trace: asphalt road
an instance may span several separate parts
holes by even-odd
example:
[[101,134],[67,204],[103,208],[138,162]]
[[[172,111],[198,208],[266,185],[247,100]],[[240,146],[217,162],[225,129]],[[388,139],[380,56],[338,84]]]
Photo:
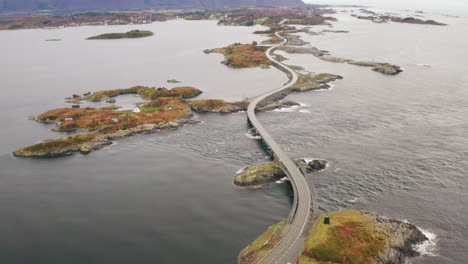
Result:
[[311,193],[308,182],[298,167],[277,143],[274,139],[264,128],[257,118],[255,110],[258,103],[267,97],[280,91],[288,88],[295,84],[298,78],[298,74],[287,66],[276,60],[271,56],[271,52],[278,47],[285,44],[288,41],[278,33],[275,34],[283,40],[283,42],[268,49],[266,55],[270,60],[278,65],[278,67],[290,72],[291,76],[290,80],[282,87],[260,96],[256,98],[250,103],[247,111],[248,117],[251,123],[263,140],[270,148],[282,166],[289,178],[294,189],[295,201],[291,213],[289,225],[286,226],[282,239],[272,251],[262,260],[258,263],[265,264],[282,264],[295,263],[303,247],[305,237],[303,235],[309,221],[311,200]]

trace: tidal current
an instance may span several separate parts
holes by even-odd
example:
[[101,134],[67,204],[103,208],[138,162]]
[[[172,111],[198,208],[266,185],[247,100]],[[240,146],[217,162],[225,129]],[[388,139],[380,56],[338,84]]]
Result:
[[[288,184],[280,184],[254,189],[239,189],[232,184],[234,172],[245,166],[268,159],[255,140],[247,137],[246,113],[224,115],[206,114],[195,116],[203,124],[186,126],[175,131],[137,136],[118,141],[113,145],[85,156],[79,155],[55,159],[22,159],[12,157],[11,152],[21,147],[61,135],[49,130],[53,127],[29,121],[28,117],[56,107],[69,107],[62,98],[79,92],[130,87],[134,85],[166,85],[167,79],[179,79],[206,92],[201,97],[237,100],[275,89],[287,80],[284,74],[274,69],[230,69],[219,63],[223,58],[218,54],[203,55],[203,49],[265,39],[251,33],[259,28],[221,27],[210,21],[194,22],[178,20],[141,26],[86,27],[51,30],[25,30],[0,33],[2,64],[0,74],[0,120],[3,126],[0,132],[0,263],[19,263],[235,263],[238,252],[273,224],[287,217],[291,204]],[[369,210],[392,218],[405,219],[436,235],[436,247],[430,250],[430,255],[414,259],[413,263],[461,264],[467,262],[468,182],[468,75],[466,71],[468,18],[435,17],[450,25],[443,27],[397,24],[378,24],[357,20],[343,12],[334,26],[336,30],[350,30],[349,34],[303,35],[304,40],[339,57],[387,62],[402,66],[405,72],[396,76],[385,76],[357,66],[324,62],[310,55],[282,54],[290,58],[286,63],[304,67],[306,71],[318,73],[327,72],[343,75],[344,79],[335,83],[331,90],[294,94],[287,98],[303,104],[292,111],[274,111],[260,114],[259,118],[282,146],[294,157],[322,158],[330,161],[330,167],[322,173],[311,175],[317,191],[320,211],[355,209]],[[123,32],[134,28],[154,30],[155,38],[111,41],[84,41],[86,37],[109,32]],[[126,97],[124,101],[130,104],[139,98]],[[53,38],[61,38],[61,42],[45,42]],[[312,27],[318,31],[328,27]]]

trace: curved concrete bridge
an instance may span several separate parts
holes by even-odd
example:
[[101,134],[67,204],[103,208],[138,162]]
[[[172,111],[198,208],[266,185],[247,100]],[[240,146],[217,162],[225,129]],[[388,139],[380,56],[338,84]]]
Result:
[[290,87],[297,82],[298,76],[296,72],[272,57],[272,52],[278,47],[286,43],[288,40],[277,33],[275,34],[283,40],[283,42],[268,49],[266,54],[276,67],[288,74],[290,78],[289,82],[280,88],[260,96],[256,98],[249,104],[247,112],[250,124],[254,127],[264,142],[269,148],[290,180],[294,191],[294,200],[292,209],[284,230],[282,239],[272,251],[258,263],[267,264],[282,264],[295,263],[301,252],[305,239],[305,234],[310,219],[311,193],[308,183],[304,175],[298,167],[264,128],[258,120],[256,116],[256,107],[264,99]]

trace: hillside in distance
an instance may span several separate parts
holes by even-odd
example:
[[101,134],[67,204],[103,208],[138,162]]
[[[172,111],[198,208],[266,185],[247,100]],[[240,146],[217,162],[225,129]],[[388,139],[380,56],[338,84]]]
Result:
[[84,10],[120,10],[143,9],[181,9],[204,8],[248,7],[257,7],[300,6],[304,4],[301,0],[0,0],[0,12],[11,12],[34,11],[44,10],[59,11]]

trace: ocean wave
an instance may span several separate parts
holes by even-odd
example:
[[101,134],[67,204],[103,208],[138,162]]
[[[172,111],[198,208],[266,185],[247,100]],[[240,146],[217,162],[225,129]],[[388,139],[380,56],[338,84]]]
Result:
[[240,174],[240,173],[244,172],[247,167],[248,166],[246,166],[242,168],[237,171],[236,170],[236,174]]
[[418,228],[428,239],[420,244],[414,245],[414,249],[422,255],[425,256],[436,256],[435,251],[436,249],[437,235],[429,231],[418,227]]
[[258,139],[256,140],[262,139],[260,135],[256,134],[253,133],[253,129],[249,129],[247,133],[243,134],[249,138],[254,139]]
[[288,107],[285,107],[277,109],[271,110],[274,112],[290,113],[294,112],[307,113],[311,113],[310,110],[306,109],[301,109],[307,107],[308,105],[304,103],[299,103],[299,105],[292,106]]
[[291,107],[285,107],[277,109],[274,109],[273,112],[296,112],[300,106],[293,106]]
[[353,199],[346,200],[346,202],[353,203],[357,202],[359,199],[356,197],[351,198]]
[[416,64],[416,66],[421,67],[427,68],[431,68],[433,66],[429,64]]
[[279,180],[275,182],[279,184],[286,182],[284,181],[288,181],[290,179],[286,177],[284,177]]

